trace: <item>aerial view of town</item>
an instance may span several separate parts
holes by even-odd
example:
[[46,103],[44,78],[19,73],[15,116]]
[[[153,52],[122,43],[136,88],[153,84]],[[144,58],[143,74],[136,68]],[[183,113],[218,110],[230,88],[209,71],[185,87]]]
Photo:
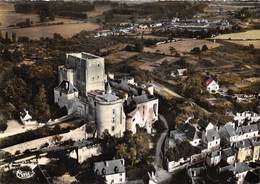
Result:
[[13,0],[1,0],[0,5],[0,184],[255,184],[260,183],[260,1],[218,0],[214,1],[172,0]]

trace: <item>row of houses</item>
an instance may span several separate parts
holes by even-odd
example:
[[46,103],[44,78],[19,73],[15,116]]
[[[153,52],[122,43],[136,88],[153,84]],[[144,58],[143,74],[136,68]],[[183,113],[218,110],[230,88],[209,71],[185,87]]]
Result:
[[131,24],[120,26],[119,27],[112,30],[102,30],[97,32],[94,37],[104,37],[108,36],[126,34],[133,33],[139,30],[142,31],[156,29],[217,29],[224,30],[229,29],[232,27],[230,23],[226,20],[221,20],[211,21],[204,19],[186,19],[174,18],[170,21],[165,21],[149,23]]
[[[185,123],[176,130],[171,131],[167,143],[168,149],[167,147],[164,161],[166,169],[171,172],[200,163],[206,163],[207,166],[212,167],[219,166],[220,163],[233,166],[239,163],[243,163],[246,164],[252,162],[256,162],[260,160],[260,121],[260,116],[251,112],[244,112],[242,113],[237,113],[234,117],[234,121],[226,123],[225,125],[219,127],[208,122],[202,121],[196,124],[192,124],[188,122]],[[186,148],[182,147],[185,142]],[[180,149],[186,149],[186,152],[182,150]],[[175,154],[174,158],[171,154]],[[181,153],[179,155],[175,152]],[[168,151],[173,150],[175,151]]]

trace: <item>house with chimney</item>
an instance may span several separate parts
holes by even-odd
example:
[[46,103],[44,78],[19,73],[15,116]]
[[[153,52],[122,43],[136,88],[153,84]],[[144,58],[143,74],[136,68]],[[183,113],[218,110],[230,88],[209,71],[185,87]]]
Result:
[[214,125],[211,123],[210,123],[205,127],[207,128],[203,131],[202,136],[202,140],[203,144],[207,150],[217,149],[220,145],[220,137],[218,132],[218,128]]
[[97,162],[94,163],[94,167],[93,169],[99,183],[112,184],[118,184],[125,183],[126,181],[125,163],[124,159],[115,159],[117,160],[112,160]]

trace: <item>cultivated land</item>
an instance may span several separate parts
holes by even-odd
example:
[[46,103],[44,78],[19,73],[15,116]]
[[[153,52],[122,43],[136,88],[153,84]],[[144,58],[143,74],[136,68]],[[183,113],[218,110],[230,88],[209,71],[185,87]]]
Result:
[[245,46],[255,45],[254,46],[254,47],[259,49],[260,47],[260,40],[245,40],[241,41],[237,40],[230,40],[232,41],[227,41],[229,42],[240,45]]
[[24,21],[28,18],[32,21],[34,22],[38,22],[39,20],[39,16],[35,14],[26,14],[16,13],[12,4],[4,3],[0,3],[0,23],[1,23],[0,27],[1,29],[6,28],[11,25],[15,25],[17,23]]
[[[96,24],[92,23],[74,23],[72,24],[55,25],[47,26],[42,26],[32,27],[26,28],[12,29],[7,30],[8,34],[9,33],[15,32],[18,37],[21,36],[27,36],[31,38],[32,39],[39,39],[42,37],[53,37],[54,32],[59,34],[65,38],[68,38],[83,30],[88,31],[93,31],[99,28],[100,27]],[[5,33],[7,31],[2,31]]]
[[[35,14],[26,14],[16,13],[14,9],[13,4],[0,3],[0,30],[2,30],[2,33],[9,32],[9,36],[13,31],[18,36],[26,36],[32,39],[39,39],[42,37],[52,37],[54,33],[58,33],[65,38],[68,38],[83,30],[88,31],[93,31],[99,28],[98,24],[86,22],[78,20],[70,19],[71,18],[56,17],[54,21],[49,21],[45,23],[40,23],[39,15]],[[18,23],[27,21],[25,19],[29,19],[33,23],[32,27],[23,28],[9,27],[10,25],[14,26]],[[93,16],[97,16],[101,14],[110,7],[104,6],[100,6],[102,7],[97,7],[97,9],[90,14]],[[50,25],[52,24],[56,24],[61,23],[58,25]]]
[[183,39],[178,41],[157,45],[159,46],[150,47],[146,47],[144,48],[144,52],[159,53],[169,55],[171,55],[170,47],[171,47],[175,48],[177,52],[188,52],[195,47],[200,47],[200,49],[203,45],[207,45],[209,49],[215,48],[219,46],[220,44],[205,40],[189,39]]
[[260,30],[251,30],[249,31],[237,33],[223,34],[216,37],[213,39],[225,39],[240,40],[249,40],[247,39],[254,40],[259,39],[260,41]]
[[120,51],[109,55],[106,57],[104,58],[107,60],[105,60],[107,64],[117,64],[122,62],[131,57],[138,55],[138,52],[132,52],[124,51]]

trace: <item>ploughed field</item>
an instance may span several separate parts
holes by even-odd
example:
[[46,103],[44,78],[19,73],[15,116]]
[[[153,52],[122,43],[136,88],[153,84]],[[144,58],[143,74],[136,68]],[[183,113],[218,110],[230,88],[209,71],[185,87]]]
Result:
[[[13,4],[5,3],[0,3],[0,29],[3,35],[8,32],[10,36],[12,32],[16,33],[17,37],[22,36],[26,36],[32,39],[39,39],[42,37],[53,37],[53,33],[59,33],[65,38],[70,37],[79,32],[83,30],[89,31],[93,31],[99,28],[98,24],[75,20],[68,18],[56,17],[54,21],[50,21],[43,23],[39,23],[39,16],[36,14],[26,14],[16,13],[14,9]],[[29,18],[32,23],[32,27],[20,28],[15,26],[18,23],[24,22]]]
[[2,31],[4,33],[7,31],[9,33],[15,32],[17,36],[17,37],[22,36],[26,36],[32,39],[39,39],[42,37],[53,37],[54,32],[59,34],[65,38],[68,38],[74,35],[79,32],[84,30],[89,31],[93,31],[99,28],[100,27],[96,24],[92,23],[72,23],[70,24],[55,25],[47,26],[41,26],[24,28],[14,29],[10,29]]

